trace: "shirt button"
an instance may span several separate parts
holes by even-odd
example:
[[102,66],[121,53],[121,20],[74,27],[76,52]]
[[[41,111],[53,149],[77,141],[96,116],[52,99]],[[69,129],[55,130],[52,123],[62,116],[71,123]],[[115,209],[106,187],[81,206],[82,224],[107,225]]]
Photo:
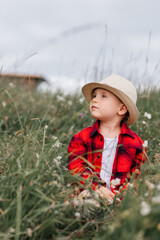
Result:
[[103,141],[103,138],[99,139],[102,141]]
[[97,158],[99,159],[100,157],[98,154]]

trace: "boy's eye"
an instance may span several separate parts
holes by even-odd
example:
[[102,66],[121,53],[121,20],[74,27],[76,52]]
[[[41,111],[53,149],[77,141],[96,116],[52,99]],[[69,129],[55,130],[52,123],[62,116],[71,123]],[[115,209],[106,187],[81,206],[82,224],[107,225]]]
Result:
[[103,98],[106,98],[106,95],[102,95]]
[[92,98],[95,98],[97,96],[94,94],[93,93]]

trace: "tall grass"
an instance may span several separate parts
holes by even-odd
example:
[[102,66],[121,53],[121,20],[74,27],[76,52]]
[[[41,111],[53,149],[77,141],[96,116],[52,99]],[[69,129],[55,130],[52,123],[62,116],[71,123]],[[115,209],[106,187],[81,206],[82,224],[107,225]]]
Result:
[[[147,239],[151,239],[158,240],[160,236],[160,150],[160,114],[159,110],[160,100],[160,91],[155,89],[149,92],[145,91],[140,94],[138,100],[138,105],[141,115],[140,119],[131,128],[140,135],[143,140],[148,140],[148,163],[142,167],[142,174],[135,183],[131,184],[121,204],[118,206],[116,201],[111,205],[107,206],[102,199],[97,200],[96,196],[92,192],[92,201],[79,202],[74,200],[75,186],[72,184],[73,180],[78,183],[79,177],[74,177],[70,175],[67,169],[67,148],[72,136],[83,128],[93,124],[93,120],[88,111],[88,107],[82,96],[78,94],[73,96],[65,96],[60,92],[53,94],[44,94],[36,92],[31,92],[17,86],[4,84],[0,96],[1,115],[0,122],[0,239],[94,239]],[[145,112],[150,113],[152,117],[149,120],[144,114]],[[99,202],[99,207],[95,205],[93,199]]]

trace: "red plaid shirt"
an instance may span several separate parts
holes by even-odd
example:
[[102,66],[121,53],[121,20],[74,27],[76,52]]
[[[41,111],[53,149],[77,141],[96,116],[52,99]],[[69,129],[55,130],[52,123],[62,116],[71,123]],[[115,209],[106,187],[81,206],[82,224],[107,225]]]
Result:
[[[88,127],[84,129],[78,133],[72,138],[68,148],[69,157],[68,158],[68,168],[72,174],[79,174],[85,179],[91,179],[93,190],[95,187],[98,184],[97,179],[98,178],[105,187],[106,184],[100,178],[100,174],[102,162],[102,154],[104,143],[104,139],[103,135],[99,131],[99,120],[97,120],[92,127]],[[138,135],[131,130],[124,122],[121,128],[121,132],[118,138],[118,143],[113,165],[112,174],[110,182],[111,191],[118,190],[120,186],[125,187],[127,181],[129,181],[131,177],[133,172],[137,175],[139,174],[141,165],[146,159],[146,154],[142,146],[143,142]],[[85,181],[79,181],[84,185]]]

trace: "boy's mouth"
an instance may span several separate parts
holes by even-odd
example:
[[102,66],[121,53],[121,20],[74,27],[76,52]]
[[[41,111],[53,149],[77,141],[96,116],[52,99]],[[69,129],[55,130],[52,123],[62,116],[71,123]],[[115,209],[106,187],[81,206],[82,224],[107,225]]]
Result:
[[93,105],[91,108],[92,109],[99,109],[97,107]]

